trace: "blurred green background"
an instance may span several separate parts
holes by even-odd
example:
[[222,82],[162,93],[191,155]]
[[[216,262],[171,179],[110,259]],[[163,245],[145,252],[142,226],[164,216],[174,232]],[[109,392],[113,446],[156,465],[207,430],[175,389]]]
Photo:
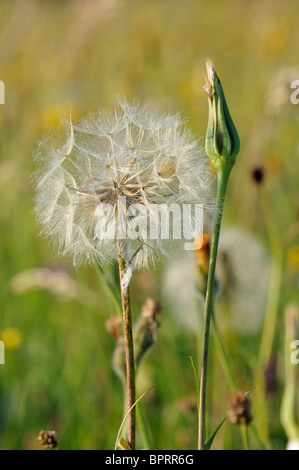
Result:
[[[256,377],[255,364],[259,359],[263,321],[252,331],[236,329],[226,313],[219,321],[239,387],[245,391],[254,389],[260,379],[262,385],[252,393],[253,413],[262,437],[275,448],[285,448],[287,440],[279,415],[285,380],[284,353],[284,312],[287,304],[299,302],[299,235],[298,107],[290,102],[290,82],[299,78],[298,49],[299,37],[297,0],[213,0],[72,0],[2,0],[0,4],[0,78],[5,84],[5,104],[0,106],[0,251],[0,337],[6,346],[6,365],[0,365],[0,448],[5,449],[38,449],[36,439],[41,429],[56,429],[61,449],[112,449],[122,417],[122,388],[111,364],[115,343],[104,324],[115,312],[98,272],[91,268],[73,269],[71,259],[61,259],[40,235],[33,213],[33,191],[30,177],[35,169],[33,159],[36,143],[49,128],[58,125],[60,112],[71,113],[74,119],[111,103],[119,95],[164,112],[182,111],[195,135],[204,140],[207,121],[207,100],[202,89],[205,79],[205,62],[207,55],[213,59],[225,89],[231,112],[240,135],[242,148],[230,182],[224,223],[255,235],[268,253],[273,285],[270,290],[270,320],[266,334],[265,358]],[[132,289],[133,312],[135,320],[146,297],[162,300],[164,307],[157,345],[143,362],[138,378],[138,395],[155,383],[160,383],[143,401],[143,410],[150,427],[155,449],[193,449],[197,441],[197,419],[194,405],[195,383],[189,355],[197,362],[197,341],[193,330],[183,328],[163,291],[167,270],[159,265],[156,272],[135,273]],[[225,415],[230,391],[217,354],[212,342],[209,375],[209,429],[213,430]],[[227,421],[216,439],[214,448],[241,448],[240,431]],[[243,255],[250,258],[250,243],[239,252],[238,264],[247,270]],[[261,186],[253,181],[252,170],[263,168],[265,178]],[[257,294],[253,288],[249,301],[254,307]],[[251,435],[251,448],[258,447],[255,438]],[[188,306],[182,314],[188,316]]]

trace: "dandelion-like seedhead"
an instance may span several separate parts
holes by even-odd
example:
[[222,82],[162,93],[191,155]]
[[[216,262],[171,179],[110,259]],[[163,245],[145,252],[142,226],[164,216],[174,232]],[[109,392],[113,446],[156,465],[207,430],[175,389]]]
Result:
[[[70,120],[64,119],[58,132],[50,134],[39,143],[37,157],[39,168],[35,175],[36,187],[36,213],[43,228],[41,232],[55,242],[62,253],[72,255],[75,266],[96,262],[102,264],[117,259],[120,252],[127,263],[133,263],[135,267],[146,268],[160,257],[174,252],[182,243],[173,227],[178,227],[175,223],[171,224],[166,216],[172,211],[172,219],[188,219],[190,224],[195,221],[196,212],[195,206],[202,205],[205,214],[211,218],[214,206],[212,191],[214,173],[204,152],[178,116],[160,115],[139,106],[119,100],[114,109],[101,110],[74,124]],[[183,209],[180,214],[172,210],[173,206]],[[192,208],[184,213],[184,205],[188,205]],[[165,236],[164,222],[169,230]],[[194,239],[198,235],[193,227]]]
[[[219,326],[225,328],[229,326],[239,333],[249,335],[258,332],[263,322],[269,286],[270,266],[269,254],[261,241],[256,236],[237,227],[231,226],[224,229],[220,238],[214,292],[216,307],[220,309]],[[197,332],[199,327],[198,300],[204,301],[202,294],[198,299],[198,290],[204,282],[199,277],[197,265],[199,260],[198,252],[185,254],[177,259],[167,262],[162,280],[162,291],[165,302],[169,304],[173,313],[182,326],[191,332]],[[203,263],[205,264],[204,242],[202,248]],[[188,315],[183,314],[188,310]]]

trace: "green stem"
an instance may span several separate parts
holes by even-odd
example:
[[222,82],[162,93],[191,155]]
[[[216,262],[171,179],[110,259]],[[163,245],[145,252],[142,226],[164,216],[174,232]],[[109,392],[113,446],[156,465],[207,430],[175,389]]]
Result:
[[[221,360],[224,372],[228,381],[231,392],[236,393],[238,389],[229,358],[222,341],[216,320],[214,311],[212,316],[213,326],[213,338]],[[250,423],[249,425],[254,436],[261,450],[267,450],[266,444],[264,444],[254,423]],[[244,431],[241,425],[241,431],[243,443],[244,445]],[[249,440],[248,433],[248,428],[246,431],[247,435],[247,439]]]
[[263,202],[263,213],[267,229],[267,233],[269,240],[271,249],[272,259],[268,297],[268,301],[266,309],[265,317],[258,360],[255,369],[255,383],[259,390],[258,398],[259,402],[258,405],[260,409],[258,419],[258,423],[265,441],[269,443],[269,432],[267,403],[266,396],[265,379],[264,375],[270,361],[272,352],[277,323],[282,278],[283,264],[283,254],[280,236],[274,215],[272,211],[270,202],[265,192],[261,198]]
[[249,424],[251,430],[261,450],[269,450],[269,446],[268,448],[264,443],[261,438],[254,422],[253,422]]
[[278,245],[272,246],[272,257],[273,255],[268,300],[262,337],[259,358],[259,362],[263,367],[267,367],[271,357],[273,342],[276,329],[277,318],[280,295],[280,289],[282,277],[283,261],[281,248]]
[[199,450],[204,448],[206,437],[206,400],[207,378],[207,371],[209,346],[210,326],[213,307],[213,300],[214,282],[219,241],[224,203],[230,171],[219,171],[218,174],[217,201],[217,210],[213,238],[211,248],[209,269],[207,287],[205,307],[205,316],[204,337],[202,358],[201,371],[200,398],[199,423],[198,448]]
[[119,291],[117,289],[115,285],[100,264],[97,264],[98,270],[105,282],[104,285],[105,286],[110,297],[111,298],[118,313],[122,314],[122,309],[121,300],[119,295]]
[[248,430],[248,426],[246,424],[242,424],[241,427],[241,431],[243,446],[243,450],[249,451],[249,441]]

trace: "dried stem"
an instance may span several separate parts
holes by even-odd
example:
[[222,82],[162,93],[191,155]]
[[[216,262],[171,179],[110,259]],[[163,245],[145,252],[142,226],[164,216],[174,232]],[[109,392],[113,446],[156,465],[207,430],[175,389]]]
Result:
[[134,354],[131,311],[130,304],[129,281],[127,278],[128,274],[127,269],[127,265],[123,257],[119,253],[119,271],[120,277],[121,295],[123,315],[123,319],[125,342],[126,370],[127,402],[127,409],[130,410],[128,417],[128,433],[127,437],[129,446],[133,451],[135,448],[135,430],[136,426],[135,419],[135,377]]

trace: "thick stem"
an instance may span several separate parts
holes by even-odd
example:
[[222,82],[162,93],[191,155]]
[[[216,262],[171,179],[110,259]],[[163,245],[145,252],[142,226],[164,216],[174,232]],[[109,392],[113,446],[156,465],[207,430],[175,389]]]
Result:
[[208,355],[209,349],[209,342],[211,318],[213,310],[213,296],[215,272],[221,224],[226,190],[230,171],[219,171],[218,177],[217,198],[217,211],[210,256],[210,260],[205,305],[205,316],[204,337],[202,358],[201,371],[200,394],[199,424],[198,449],[203,449],[206,439],[206,400],[207,378]]
[[134,355],[132,323],[130,303],[129,284],[127,268],[125,260],[119,255],[119,271],[120,277],[121,295],[123,314],[123,319],[125,342],[126,370],[127,405],[127,409],[130,410],[128,417],[128,433],[127,437],[129,446],[133,451],[135,448],[135,431],[136,427],[135,418],[135,376]]

